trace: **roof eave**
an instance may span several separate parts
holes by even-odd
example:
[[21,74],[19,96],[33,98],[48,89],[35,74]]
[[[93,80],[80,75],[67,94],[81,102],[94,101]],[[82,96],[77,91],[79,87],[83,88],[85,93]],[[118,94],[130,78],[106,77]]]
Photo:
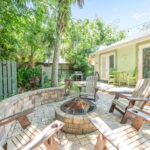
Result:
[[105,48],[101,50],[95,51],[97,52],[92,53],[92,55],[97,54],[104,53],[118,48],[133,44],[139,43],[145,41],[150,40],[150,34],[148,35],[146,35],[146,36],[135,39],[120,43],[116,44],[117,45],[114,44]]

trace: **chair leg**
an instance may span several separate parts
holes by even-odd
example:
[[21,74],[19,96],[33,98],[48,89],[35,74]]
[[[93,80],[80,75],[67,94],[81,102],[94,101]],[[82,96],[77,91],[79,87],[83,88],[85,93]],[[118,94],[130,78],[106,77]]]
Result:
[[122,118],[120,123],[125,124],[126,123],[128,118],[129,118],[130,115],[127,113],[127,109],[130,108],[131,108],[135,105],[135,101],[130,101],[128,106],[126,107],[125,112]]
[[16,119],[18,120],[20,124],[23,129],[27,128],[30,124],[31,126],[31,123],[26,115],[22,116]]
[[59,150],[58,142],[57,142],[53,136],[51,137],[45,142],[44,143],[45,147],[46,145],[47,150]]
[[97,138],[97,140],[94,150],[106,150],[107,149],[106,146],[106,140],[104,136],[100,133],[100,134]]
[[6,143],[3,145],[3,149],[6,150],[7,150],[7,143]]
[[111,108],[110,106],[109,112],[112,113],[114,110],[116,105],[113,103],[112,102]]
[[125,124],[127,121],[130,115],[126,112],[125,113],[122,118],[120,123],[123,124]]
[[140,131],[142,128],[145,122],[146,121],[142,118],[138,116],[136,116],[132,123],[132,126],[138,131]]

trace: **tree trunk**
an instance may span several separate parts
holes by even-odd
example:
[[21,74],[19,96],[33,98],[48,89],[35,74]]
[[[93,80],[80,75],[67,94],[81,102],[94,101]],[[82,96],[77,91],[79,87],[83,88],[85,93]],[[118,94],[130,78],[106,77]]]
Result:
[[[58,0],[58,6],[59,10],[58,10],[57,27],[57,34],[54,53],[53,59],[52,74],[52,85],[53,87],[57,87],[58,85],[58,71],[59,59],[61,43],[61,39],[64,33],[64,30],[67,24],[70,14],[70,8],[72,1],[68,0]],[[76,0],[76,2],[80,5],[78,6],[82,6],[84,1],[82,0]]]
[[34,66],[34,57],[35,56],[31,55],[29,57],[29,67],[31,70]]
[[61,43],[61,39],[64,33],[64,30],[66,22],[67,14],[68,7],[69,3],[68,5],[68,0],[58,0],[58,5],[59,9],[58,13],[57,26],[57,35],[55,45],[53,60],[52,73],[52,87],[57,87],[58,85],[58,69],[59,61],[60,51]]
[[59,38],[55,40],[57,41],[56,42],[55,49],[53,59],[52,74],[52,87],[57,87],[58,85],[58,72],[59,62],[60,50],[61,42]]

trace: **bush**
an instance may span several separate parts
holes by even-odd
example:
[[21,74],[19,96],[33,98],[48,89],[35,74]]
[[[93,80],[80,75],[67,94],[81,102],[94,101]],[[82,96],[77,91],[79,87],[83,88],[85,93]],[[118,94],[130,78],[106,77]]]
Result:
[[51,83],[46,75],[44,78],[44,88],[48,88],[51,87]]
[[84,79],[85,81],[88,76],[93,76],[94,74],[95,76],[94,71],[90,71],[88,72],[84,75]]
[[59,72],[58,78],[59,82],[65,81],[63,80],[66,78],[72,79],[72,74],[69,72],[63,72],[60,74]]
[[18,86],[21,90],[25,91],[26,90],[35,89],[41,87],[41,73],[42,75],[41,67],[39,66],[36,67],[31,69],[26,68],[22,68],[18,69],[17,74]]
[[114,74],[117,70],[114,68],[110,68],[109,73],[109,75],[114,75]]

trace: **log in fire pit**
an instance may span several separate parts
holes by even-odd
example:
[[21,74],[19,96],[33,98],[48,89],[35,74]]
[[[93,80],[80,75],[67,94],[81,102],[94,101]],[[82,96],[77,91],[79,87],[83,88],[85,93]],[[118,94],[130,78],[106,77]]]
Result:
[[61,106],[61,110],[66,113],[77,115],[81,115],[86,114],[95,110],[96,106],[95,104],[88,100],[79,98],[75,98],[72,100],[67,102],[62,105]]
[[56,109],[56,119],[63,121],[65,124],[62,130],[65,132],[69,133],[78,134],[83,134],[92,132],[96,130],[95,128],[89,120],[90,118],[97,117],[98,115],[98,113],[96,111],[96,105],[92,102],[87,99],[82,99],[78,97],[67,101],[68,102],[64,102],[61,106]]

